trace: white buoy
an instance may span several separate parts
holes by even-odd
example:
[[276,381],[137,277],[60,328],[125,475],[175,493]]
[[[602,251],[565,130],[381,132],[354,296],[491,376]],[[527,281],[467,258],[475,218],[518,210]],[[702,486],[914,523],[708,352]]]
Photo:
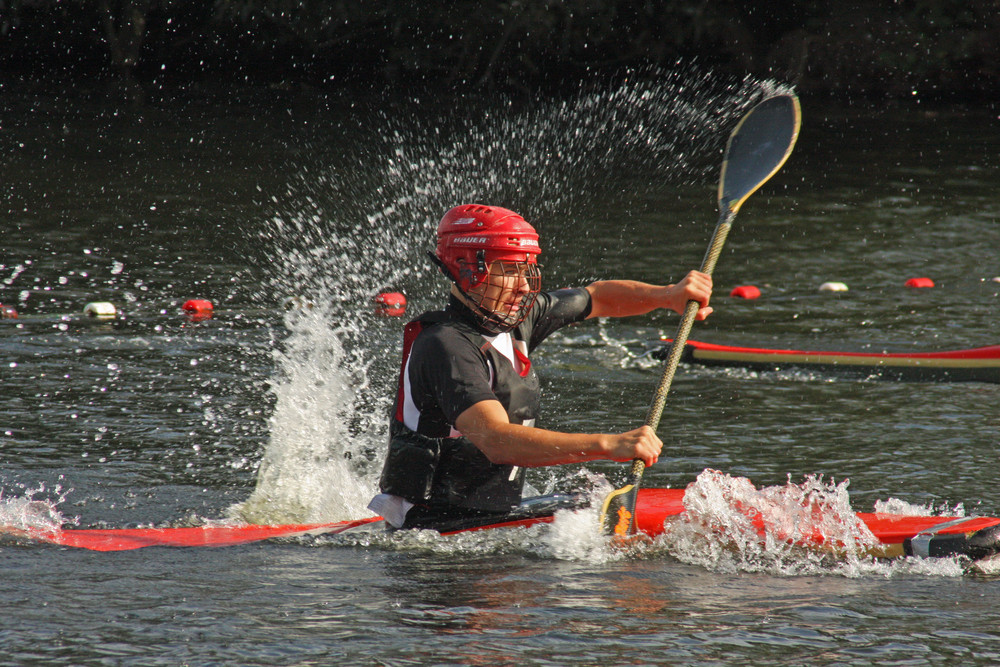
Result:
[[845,283],[841,282],[826,282],[819,286],[819,291],[832,291],[841,292],[848,291],[848,287]]
[[1000,283],[1000,276],[999,276],[992,278],[992,282],[999,283]]
[[117,311],[114,305],[109,302],[92,302],[85,305],[83,312],[85,316],[98,319],[112,319],[116,317]]
[[306,311],[314,309],[314,303],[304,297],[298,296],[293,296],[285,299],[282,304],[284,309],[288,311],[294,310],[299,311]]

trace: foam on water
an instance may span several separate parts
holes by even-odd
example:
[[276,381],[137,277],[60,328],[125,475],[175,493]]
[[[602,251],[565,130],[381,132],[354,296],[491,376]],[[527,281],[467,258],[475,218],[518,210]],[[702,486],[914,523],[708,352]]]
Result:
[[65,499],[69,491],[57,485],[50,493],[43,483],[36,488],[24,490],[24,495],[5,497],[0,491],[0,532],[38,531],[47,532],[57,530],[66,525],[76,523],[76,519],[68,519],[59,512],[58,507]]
[[952,507],[945,504],[938,507],[931,505],[918,505],[894,498],[876,501],[874,511],[880,513],[897,514],[907,516],[924,516],[943,515],[961,517],[966,515],[964,505],[960,503]]
[[602,498],[613,489],[602,476],[582,473],[593,485],[588,494],[592,506],[577,510],[564,510],[557,512],[552,523],[523,528],[476,531],[442,537],[438,532],[429,530],[408,530],[389,532],[382,530],[360,531],[320,538],[320,542],[430,553],[439,555],[468,554],[484,555],[506,553],[519,553],[539,558],[599,564],[624,559],[636,553],[634,549],[619,547],[599,530],[599,509]]
[[686,490],[684,502],[686,513],[670,523],[657,544],[671,555],[685,562],[724,572],[764,572],[781,575],[836,574],[844,576],[891,576],[897,574],[932,574],[942,576],[959,576],[965,571],[966,560],[962,558],[880,560],[871,554],[879,543],[851,506],[847,482],[826,481],[820,476],[807,476],[803,482],[757,489],[747,478],[731,476],[714,470],[706,470]]

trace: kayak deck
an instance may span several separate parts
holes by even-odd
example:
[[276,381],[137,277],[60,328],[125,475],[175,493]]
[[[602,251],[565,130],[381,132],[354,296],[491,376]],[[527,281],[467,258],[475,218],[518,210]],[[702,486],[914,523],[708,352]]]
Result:
[[379,516],[358,520],[318,524],[265,525],[241,524],[222,524],[191,527],[35,530],[0,528],[0,533],[60,545],[98,551],[124,551],[154,546],[169,547],[215,547],[241,545],[269,539],[295,537],[310,534],[337,533],[381,520]]
[[[680,361],[708,366],[742,367],[755,370],[778,371],[788,368],[803,368],[860,375],[885,379],[920,381],[970,381],[1000,383],[1000,345],[947,351],[914,353],[818,351],[731,346],[688,340]],[[664,338],[665,346],[652,352],[655,358],[666,358],[672,339]]]
[[[149,547],[220,547],[247,544],[270,539],[341,533],[352,530],[378,527],[380,516],[363,519],[325,523],[275,525],[217,524],[195,527],[98,529],[31,529],[0,527],[1,534],[64,546],[99,551],[123,551]],[[963,555],[976,559],[1000,552],[1000,518],[983,517],[917,516],[871,513],[857,513],[858,519],[866,524],[882,546],[873,555],[891,558],[905,556],[934,557]],[[445,535],[487,529],[521,527],[553,522],[556,510],[581,506],[579,499],[572,496],[548,496],[527,500],[525,506],[492,521],[442,526],[440,532]],[[668,489],[644,488],[639,491],[636,508],[638,531],[651,536],[661,535],[668,520],[685,513],[684,499],[685,489]],[[824,547],[822,536],[817,536],[805,546]]]

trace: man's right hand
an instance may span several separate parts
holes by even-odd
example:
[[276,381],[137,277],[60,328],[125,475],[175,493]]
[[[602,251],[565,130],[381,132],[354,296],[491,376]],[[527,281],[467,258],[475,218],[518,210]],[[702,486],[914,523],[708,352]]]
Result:
[[663,443],[649,426],[644,426],[621,434],[609,436],[610,440],[608,447],[608,458],[615,461],[626,462],[637,458],[642,460],[648,468],[655,464],[662,449]]

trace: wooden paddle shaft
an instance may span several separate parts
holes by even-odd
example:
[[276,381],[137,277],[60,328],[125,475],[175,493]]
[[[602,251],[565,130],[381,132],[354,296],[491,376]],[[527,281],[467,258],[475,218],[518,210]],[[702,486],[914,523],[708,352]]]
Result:
[[[645,424],[655,431],[657,430],[672,382],[698,311],[701,306],[698,301],[690,300],[687,304],[677,333],[674,338],[660,381],[647,414]],[[727,203],[722,203],[722,210],[709,247],[703,260],[701,271],[711,276],[730,230],[735,213]],[[642,475],[645,465],[641,459],[634,459],[630,471],[630,478],[635,479]]]

